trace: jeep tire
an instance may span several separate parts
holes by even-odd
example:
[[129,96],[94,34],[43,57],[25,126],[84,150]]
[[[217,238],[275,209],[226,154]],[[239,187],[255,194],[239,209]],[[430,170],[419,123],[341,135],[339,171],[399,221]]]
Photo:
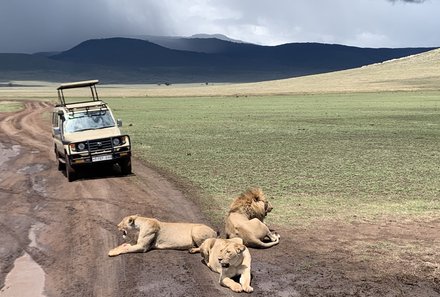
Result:
[[76,180],[76,174],[77,176],[75,169],[74,170],[70,164],[69,160],[66,160],[66,165],[65,163],[66,171],[66,176],[69,182]]
[[125,158],[120,161],[119,160],[119,164],[121,171],[121,173],[124,175],[128,175],[132,173],[132,171],[131,158]]

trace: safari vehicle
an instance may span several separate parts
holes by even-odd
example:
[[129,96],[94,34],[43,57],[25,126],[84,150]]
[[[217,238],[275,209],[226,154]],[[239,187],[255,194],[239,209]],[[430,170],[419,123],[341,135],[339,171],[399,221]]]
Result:
[[[84,81],[61,84],[57,89],[58,93],[59,104],[55,105],[52,114],[52,134],[54,142],[54,148],[59,170],[65,170],[68,181],[70,182],[76,179],[79,170],[88,166],[92,166],[105,163],[118,164],[122,174],[126,175],[131,173],[132,169],[131,162],[131,145],[129,136],[121,133],[119,127],[123,126],[121,120],[116,121],[109,106],[104,102],[99,99],[95,84],[99,83],[98,79],[97,80]],[[88,101],[74,102],[66,102],[63,91],[67,89],[80,88],[86,88],[89,87],[91,92],[91,97]]]

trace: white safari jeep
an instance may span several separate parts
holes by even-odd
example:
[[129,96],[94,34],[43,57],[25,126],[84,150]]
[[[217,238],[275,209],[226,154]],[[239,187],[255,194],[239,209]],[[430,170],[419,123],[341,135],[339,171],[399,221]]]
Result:
[[[119,127],[123,125],[120,119],[116,121],[108,105],[99,99],[96,89],[97,80],[85,81],[61,84],[57,89],[58,91],[59,104],[54,107],[52,115],[52,134],[54,142],[54,149],[56,157],[58,161],[58,170],[65,170],[69,182],[76,179],[78,170],[86,165],[93,166],[100,163],[109,163],[118,164],[122,174],[126,175],[131,173],[132,169],[131,164],[131,145],[129,136],[121,133]],[[62,90],[89,87],[91,92],[91,98],[87,101],[67,103]]]

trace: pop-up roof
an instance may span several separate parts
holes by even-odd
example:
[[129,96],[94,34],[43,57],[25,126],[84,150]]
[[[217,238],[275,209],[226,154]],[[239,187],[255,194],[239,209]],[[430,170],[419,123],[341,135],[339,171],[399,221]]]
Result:
[[63,90],[77,88],[90,87],[91,93],[91,99],[93,99],[85,102],[94,101],[99,101],[98,92],[97,94],[96,86],[99,82],[99,80],[90,80],[88,81],[81,81],[77,82],[65,83],[62,84],[57,88],[58,92],[58,97],[60,102],[62,106],[65,106],[66,104],[64,96]]

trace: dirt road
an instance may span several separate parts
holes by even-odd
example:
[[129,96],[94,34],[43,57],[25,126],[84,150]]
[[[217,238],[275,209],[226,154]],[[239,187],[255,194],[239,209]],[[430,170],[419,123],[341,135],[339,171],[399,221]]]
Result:
[[[27,255],[42,268],[44,279],[44,296],[225,296],[238,295],[218,285],[218,275],[212,273],[202,264],[200,255],[191,255],[184,251],[152,251],[147,253],[125,255],[112,258],[107,256],[107,251],[123,241],[115,226],[124,216],[137,213],[170,221],[210,222],[202,216],[197,205],[178,188],[162,176],[135,160],[132,176],[122,177],[109,173],[96,172],[69,184],[64,175],[58,171],[53,153],[48,112],[51,107],[48,103],[27,102],[24,111],[12,114],[0,114],[0,249],[0,295],[8,296],[10,289],[7,279],[18,258]],[[278,230],[282,237],[280,245],[267,250],[252,250],[254,296],[440,296],[439,218],[418,222],[403,222],[388,220],[378,223],[361,222],[316,226],[286,230]],[[399,248],[392,256],[380,254],[383,250],[378,243],[393,243]],[[358,249],[365,244],[365,254],[359,254]]]

